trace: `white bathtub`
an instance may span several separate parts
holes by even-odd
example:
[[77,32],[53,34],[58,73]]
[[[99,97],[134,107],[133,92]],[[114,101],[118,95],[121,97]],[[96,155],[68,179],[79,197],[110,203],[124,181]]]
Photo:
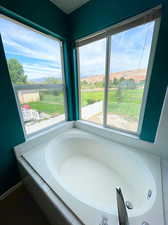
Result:
[[[46,143],[38,146],[36,150],[25,153],[24,157],[48,184],[61,198],[66,204],[78,217],[86,225],[97,225],[101,224],[102,217],[106,216],[109,225],[118,225],[116,194],[115,187],[121,187],[125,200],[132,203],[134,209],[127,209],[130,225],[139,225],[146,220],[149,224],[156,225],[163,225],[162,203],[161,190],[160,171],[158,158],[144,153],[140,153],[128,147],[118,144],[97,136],[75,129],[71,129],[50,140]],[[152,195],[148,196],[149,192]]]

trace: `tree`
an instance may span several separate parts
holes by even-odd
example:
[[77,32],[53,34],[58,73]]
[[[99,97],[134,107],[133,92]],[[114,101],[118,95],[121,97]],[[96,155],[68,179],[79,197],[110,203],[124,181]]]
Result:
[[118,86],[117,91],[116,89],[116,93],[115,96],[116,94],[116,99],[118,103],[122,102],[123,98],[123,94],[121,86]]
[[117,78],[114,78],[113,81],[113,85],[114,87],[118,85],[119,81]]
[[100,82],[95,82],[95,88],[103,88],[104,86],[104,82],[102,81],[98,81]]
[[13,58],[12,58],[7,61],[8,65],[8,67],[11,79],[14,84],[23,84],[27,83],[27,77],[24,73],[24,70],[22,65],[17,59]]
[[89,85],[87,81],[85,80],[81,81],[80,82],[81,88],[84,89],[88,88],[88,84]]
[[126,81],[124,77],[121,77],[118,81],[116,94],[117,102],[122,102],[124,96],[123,95],[123,90],[125,87],[125,81]]
[[118,86],[123,89],[136,89],[136,84],[134,80],[135,79],[130,79],[126,80],[126,79],[122,81],[121,81]]
[[130,89],[136,89],[136,84],[134,79],[129,79],[127,82],[127,88]]

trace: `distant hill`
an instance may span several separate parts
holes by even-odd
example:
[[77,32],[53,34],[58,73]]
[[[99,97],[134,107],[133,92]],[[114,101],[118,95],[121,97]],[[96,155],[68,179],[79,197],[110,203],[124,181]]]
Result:
[[44,82],[46,79],[46,77],[42,77],[40,78],[36,78],[28,80],[31,82],[38,82],[36,83]]
[[[124,77],[126,79],[133,79],[136,81],[134,82],[139,82],[145,80],[146,74],[146,69],[137,69],[139,70],[124,71],[112,73],[110,75],[110,80],[113,80],[115,78],[120,79],[118,78]],[[103,81],[104,77],[104,75],[92,75],[94,76],[86,77],[81,78],[81,81],[85,81],[89,83],[94,83]]]
[[[41,83],[45,81],[48,77],[39,77],[41,78],[36,78],[28,80],[28,81],[32,82]],[[59,80],[61,80],[61,78],[59,78],[53,76],[53,78],[57,78]]]

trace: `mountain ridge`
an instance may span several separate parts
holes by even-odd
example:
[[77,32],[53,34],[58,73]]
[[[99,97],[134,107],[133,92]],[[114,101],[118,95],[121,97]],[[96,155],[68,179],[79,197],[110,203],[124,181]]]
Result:
[[[116,72],[110,74],[110,80],[113,80],[114,78],[119,79],[122,77],[124,77],[126,79],[133,79],[136,81],[134,82],[139,82],[145,80],[147,71],[146,69],[138,69],[134,70],[131,70]],[[85,81],[89,83],[94,83],[103,81],[103,80],[105,76],[106,75],[99,74],[101,75],[95,75],[87,77],[83,77],[82,76],[81,81]]]

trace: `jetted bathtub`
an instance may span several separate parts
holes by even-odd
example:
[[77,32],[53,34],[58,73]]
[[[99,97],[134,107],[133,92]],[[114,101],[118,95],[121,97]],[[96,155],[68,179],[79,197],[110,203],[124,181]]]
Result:
[[44,145],[37,150],[25,153],[24,157],[56,193],[83,223],[87,225],[97,225],[102,224],[105,218],[109,225],[118,225],[116,193],[116,187],[120,187],[126,202],[130,225],[140,225],[145,221],[152,225],[163,225],[162,205],[161,196],[160,172],[156,166],[157,159],[145,153],[140,153],[130,148],[91,134],[76,129],[72,129],[61,134],[50,140]]

